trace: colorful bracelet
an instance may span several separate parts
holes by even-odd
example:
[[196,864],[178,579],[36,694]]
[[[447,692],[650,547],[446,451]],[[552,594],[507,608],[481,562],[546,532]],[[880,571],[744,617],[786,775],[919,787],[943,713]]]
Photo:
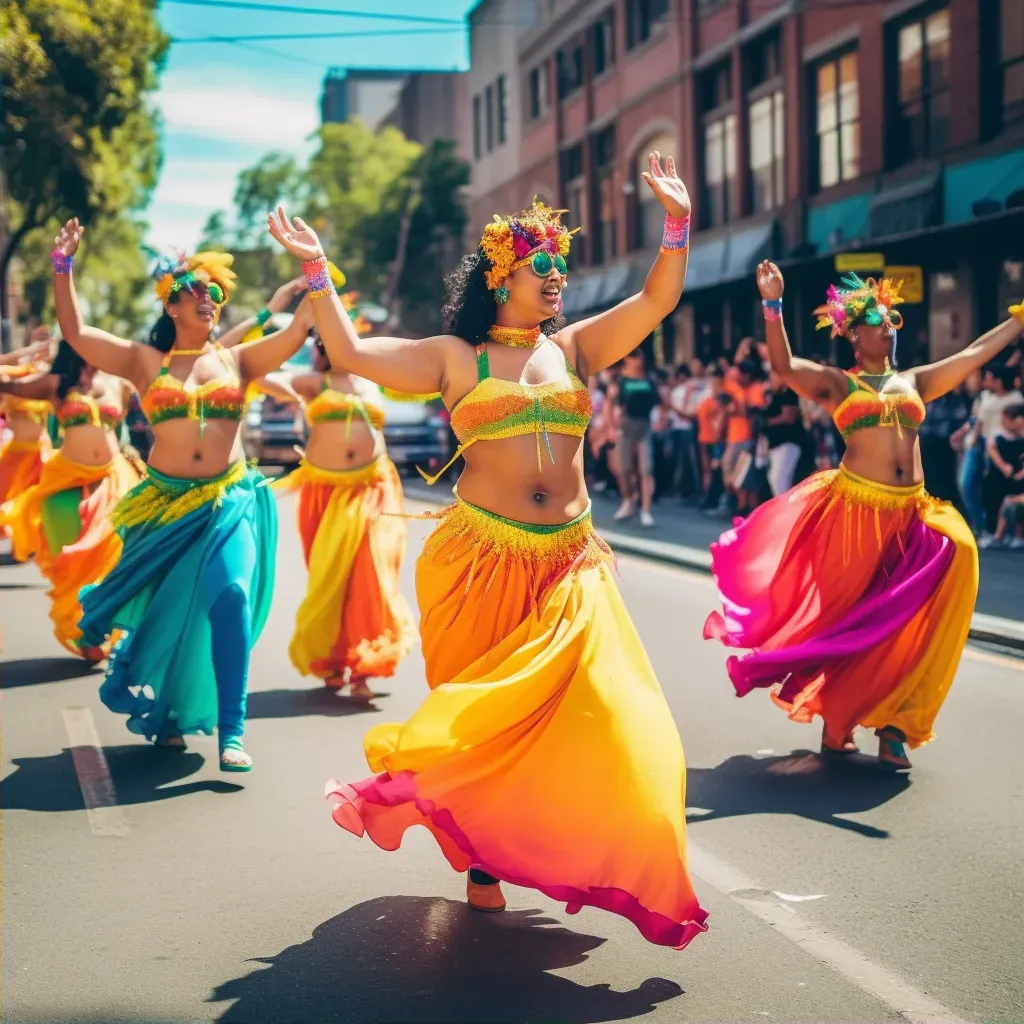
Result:
[[1012,305],[1007,309],[1010,316],[1018,320],[1024,326],[1024,302],[1020,303],[1022,304]]
[[58,275],[66,275],[70,273],[73,265],[73,255],[66,255],[59,250],[55,249],[51,254],[52,265],[54,273]]
[[256,320],[260,328],[264,327],[268,321],[272,318],[273,315],[267,307],[263,307],[256,315]]
[[335,290],[329,274],[327,258],[322,255],[316,259],[302,264],[302,269],[308,284],[308,293],[311,298],[324,297],[333,294]]
[[783,300],[779,299],[762,299],[763,314],[766,322],[771,322],[780,321],[782,317]]
[[671,215],[666,215],[663,231],[663,237],[660,249],[661,253],[678,253],[686,251],[688,247],[689,237],[690,219],[689,215],[682,217],[675,217]]

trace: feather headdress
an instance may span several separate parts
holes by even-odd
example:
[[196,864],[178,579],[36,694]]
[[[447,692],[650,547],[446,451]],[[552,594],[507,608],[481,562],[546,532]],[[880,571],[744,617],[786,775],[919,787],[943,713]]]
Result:
[[899,292],[902,283],[886,278],[864,280],[854,273],[848,273],[841,278],[841,288],[833,285],[827,290],[826,302],[815,309],[814,313],[817,317],[816,329],[830,329],[833,338],[845,335],[856,322],[863,322],[871,326],[885,325],[895,330],[901,329],[903,322],[901,314],[893,308],[904,301]]

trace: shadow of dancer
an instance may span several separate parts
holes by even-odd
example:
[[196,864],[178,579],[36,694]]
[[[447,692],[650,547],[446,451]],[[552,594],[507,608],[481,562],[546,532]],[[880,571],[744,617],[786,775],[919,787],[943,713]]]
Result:
[[[322,685],[313,689],[282,689],[258,691],[248,693],[246,719],[270,719],[312,716],[341,717],[366,713],[379,713],[381,709],[371,701],[353,700]],[[389,697],[388,693],[376,693],[374,699]]]
[[857,833],[868,838],[889,838],[890,832],[839,816],[860,813],[879,807],[904,791],[912,784],[907,776],[878,771],[875,759],[858,754],[834,760],[808,751],[795,751],[788,755],[758,758],[747,755],[735,756],[713,768],[687,767],[687,807],[707,809],[707,813],[689,812],[687,822],[693,824],[714,819],[754,814],[789,814]]
[[71,680],[96,675],[100,670],[83,659],[68,656],[66,657],[48,657],[12,660],[0,663],[0,688],[9,689],[26,686]]
[[549,972],[581,964],[604,939],[569,931],[535,910],[511,911],[499,916],[482,915],[457,902],[439,898],[395,896],[378,898],[358,905],[318,926],[309,941],[288,948],[271,959],[254,961],[271,965],[217,987],[211,1001],[238,1000],[218,1020],[227,1024],[341,1024],[428,1024],[495,1024],[499,1022],[557,1021],[561,1024],[590,1024],[628,1019],[651,1012],[658,1004],[683,994],[678,984],[653,977],[630,992],[616,992],[607,985],[584,986]]
[[[218,780],[200,780],[179,785],[170,785],[199,771],[206,759],[197,751],[177,754],[138,744],[103,748],[117,795],[118,804],[124,806],[155,802],[200,792],[229,793],[242,791],[244,787]],[[79,787],[70,748],[65,748],[60,754],[12,759],[17,770],[4,779],[0,791],[0,806],[5,810],[24,810],[48,812],[82,811],[85,807]]]

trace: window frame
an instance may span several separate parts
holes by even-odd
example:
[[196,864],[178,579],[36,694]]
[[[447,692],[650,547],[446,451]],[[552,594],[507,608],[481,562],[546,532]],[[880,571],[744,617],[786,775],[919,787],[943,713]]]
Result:
[[[738,114],[733,89],[731,57],[704,71],[697,82],[699,101],[701,105],[701,160],[700,164],[701,226],[705,228],[719,227],[729,223],[741,213],[734,208],[734,190],[737,173],[738,143]],[[721,146],[720,158],[723,179],[712,186],[708,178],[709,154],[712,145],[709,135],[719,124],[721,141],[714,144]],[[722,188],[721,219],[717,215],[717,209],[711,198],[711,187]],[[728,175],[730,161],[732,166],[732,177]],[[732,143],[731,154],[729,145],[730,135]]]
[[[617,60],[616,43],[616,31],[615,6],[608,6],[591,25],[591,33],[593,60],[593,74],[595,78],[605,74],[613,68]],[[599,53],[603,58],[599,65]]]
[[493,152],[495,134],[494,87],[492,83],[485,87],[485,99],[484,103],[485,111],[485,138],[486,152],[489,154]]
[[[668,18],[671,12],[671,0],[626,0],[624,9],[626,26],[625,37],[625,50],[629,52],[645,44],[656,35],[656,28]],[[654,5],[655,11],[651,10]]]
[[497,146],[504,146],[508,140],[508,93],[506,76],[502,74],[497,77],[496,84],[497,130]]
[[[861,176],[860,103],[860,69],[859,46],[854,44],[828,54],[808,66],[807,94],[814,99],[809,125],[811,136],[809,147],[809,178],[812,193],[816,193],[857,178]],[[834,124],[828,132],[820,130],[821,97],[818,85],[821,70],[830,65],[834,67],[835,84],[832,95],[834,104]],[[855,59],[855,80],[857,88],[857,112],[855,119],[843,120],[842,85],[841,65],[843,61],[851,57]],[[822,175],[822,137],[835,133],[838,175],[835,181],[825,184]],[[851,125],[856,126],[857,146],[855,170],[847,176],[844,169],[846,164],[843,140],[843,128]]]
[[479,162],[482,159],[483,151],[483,124],[482,101],[481,94],[477,93],[473,97],[472,105],[473,109],[473,147],[474,159]]
[[[1001,0],[998,6],[996,30],[997,42],[995,58],[998,94],[998,114],[1000,130],[1004,130],[1024,124],[1024,99],[1018,101],[1013,116],[1007,117],[1007,73],[1010,68],[1019,68],[1024,75],[1024,37],[1021,41],[1021,51],[1008,58],[1004,55],[1002,43],[1007,37],[1005,20],[1011,4],[1020,0]],[[1024,20],[1024,6],[1018,6],[1019,16]]]

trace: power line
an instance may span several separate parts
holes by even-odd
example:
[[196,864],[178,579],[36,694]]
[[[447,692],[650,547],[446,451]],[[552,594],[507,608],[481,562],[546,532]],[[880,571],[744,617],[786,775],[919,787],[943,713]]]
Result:
[[339,39],[389,36],[429,35],[450,34],[464,31],[465,26],[447,28],[387,29],[330,33],[307,33],[248,35],[232,36],[174,37],[171,43],[180,44],[190,43],[215,44],[223,43],[232,44],[275,41],[293,41],[315,39]]
[[266,4],[250,2],[243,0],[164,0],[165,3],[172,3],[210,8],[223,8],[249,11],[324,16],[364,18],[370,20],[376,20],[465,26],[465,19],[431,17],[426,16],[390,14],[362,11],[338,10],[289,6],[281,4]]

